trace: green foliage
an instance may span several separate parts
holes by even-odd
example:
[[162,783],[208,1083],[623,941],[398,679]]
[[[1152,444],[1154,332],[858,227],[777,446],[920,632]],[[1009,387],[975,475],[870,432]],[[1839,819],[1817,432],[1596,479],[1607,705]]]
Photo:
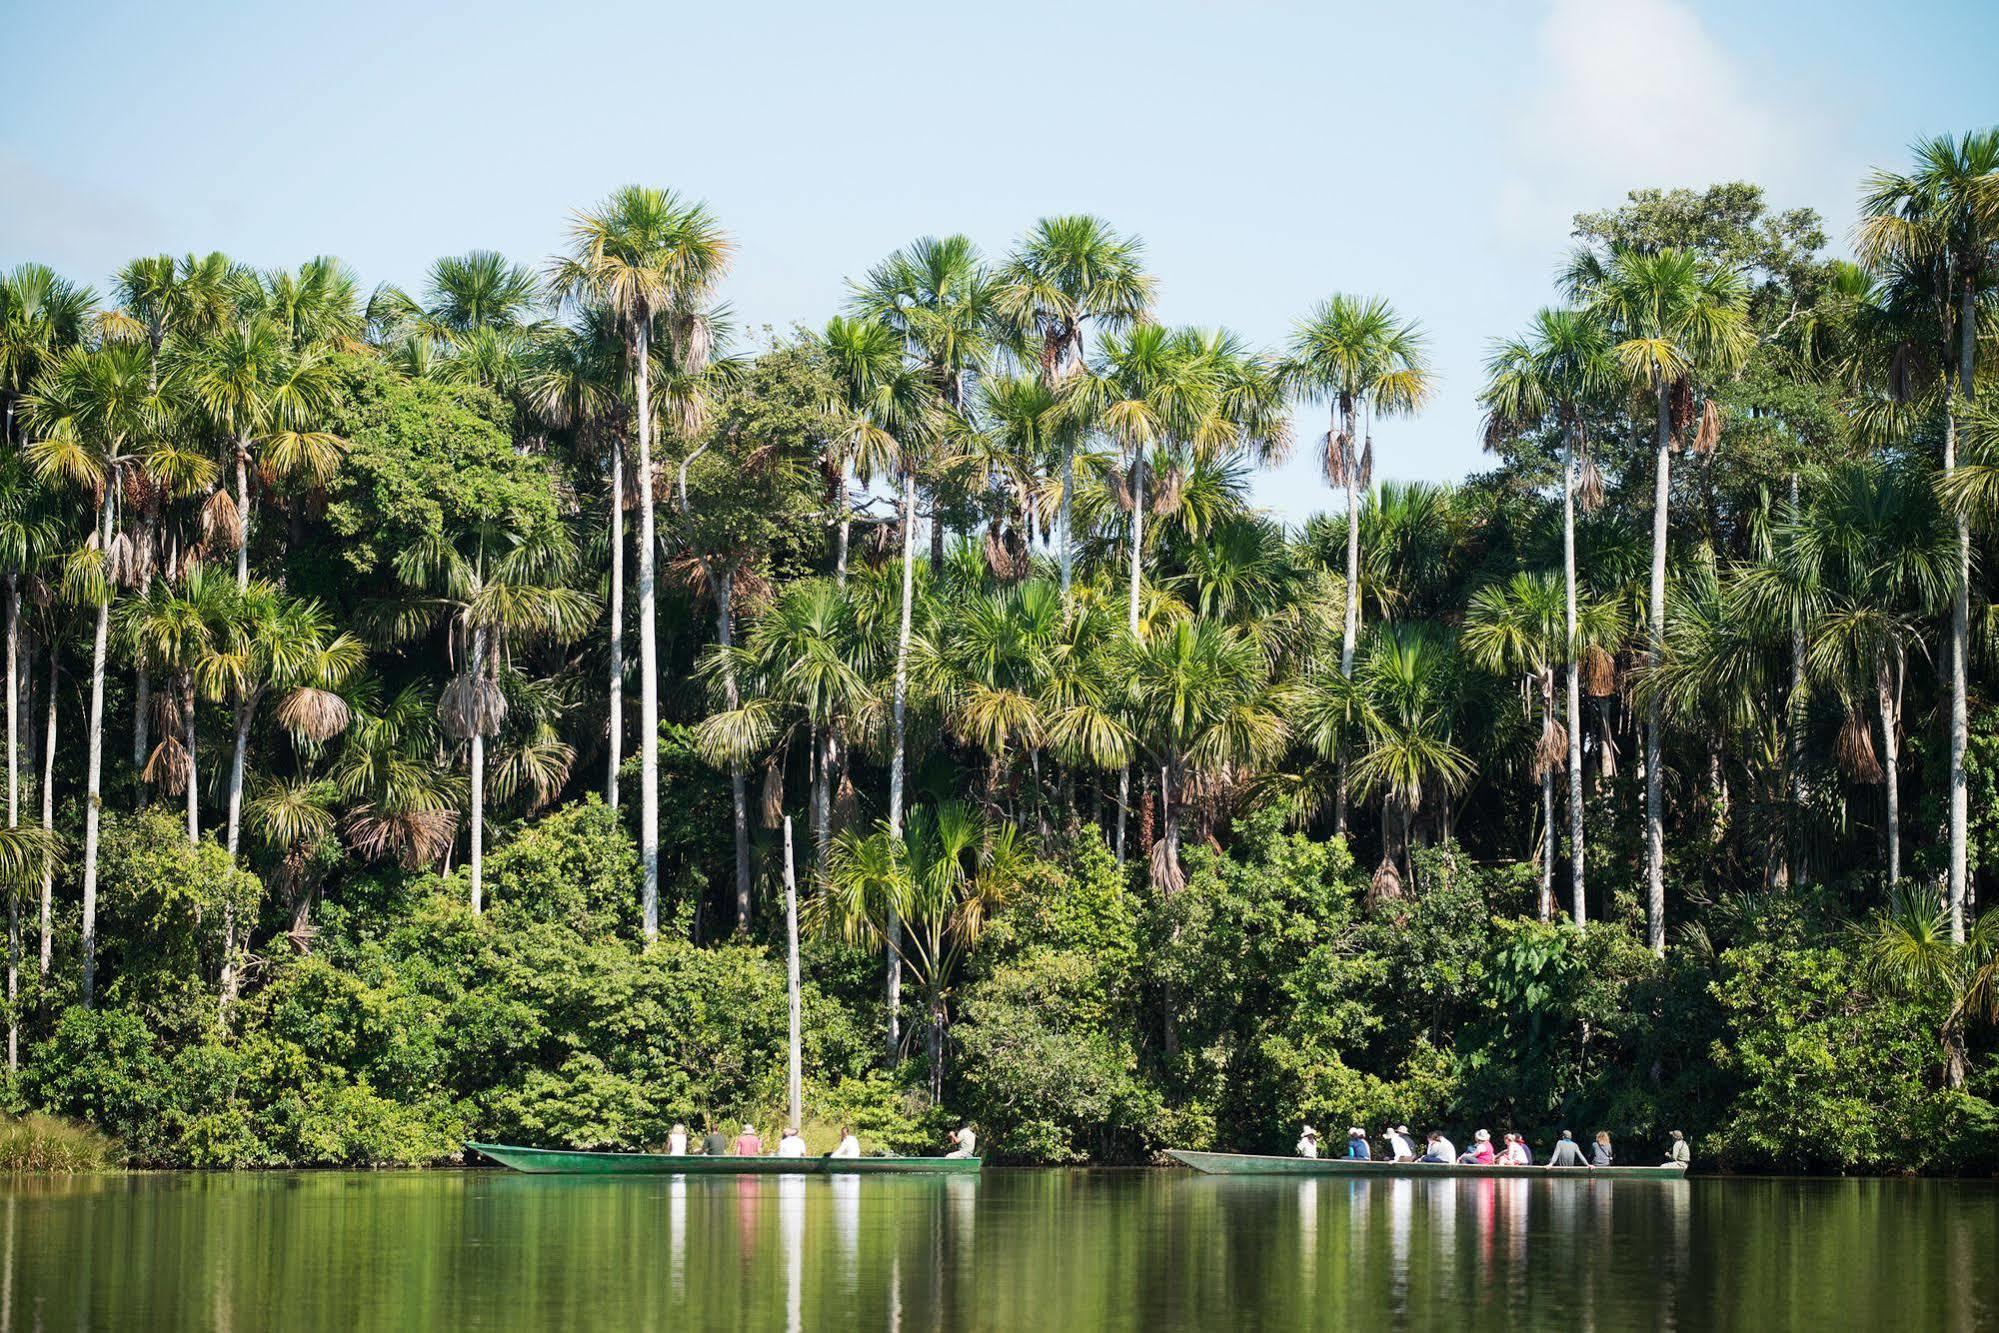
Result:
[[118,1161],[117,1145],[90,1127],[47,1116],[31,1115],[18,1118],[0,1117],[0,1172],[74,1173],[105,1169]]

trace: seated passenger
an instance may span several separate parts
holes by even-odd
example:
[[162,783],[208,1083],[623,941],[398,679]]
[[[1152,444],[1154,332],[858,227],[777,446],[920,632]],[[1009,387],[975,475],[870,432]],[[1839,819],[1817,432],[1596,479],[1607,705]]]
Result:
[[1350,1128],[1346,1156],[1348,1160],[1371,1161],[1371,1148],[1364,1130],[1358,1127]]
[[1300,1158],[1314,1159],[1318,1158],[1318,1133],[1313,1127],[1306,1125],[1301,1132],[1301,1136],[1296,1146],[1296,1153]]

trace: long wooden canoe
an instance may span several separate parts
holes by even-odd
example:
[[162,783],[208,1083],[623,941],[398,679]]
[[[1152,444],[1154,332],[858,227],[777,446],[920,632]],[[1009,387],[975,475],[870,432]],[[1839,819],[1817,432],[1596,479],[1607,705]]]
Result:
[[1168,1155],[1183,1164],[1203,1173],[1226,1175],[1271,1175],[1304,1176],[1574,1179],[1641,1179],[1657,1181],[1677,1181],[1685,1178],[1685,1165],[1552,1168],[1542,1165],[1518,1166],[1492,1166],[1383,1161],[1359,1161],[1340,1158],[1309,1159],[1292,1156],[1217,1153],[1170,1149]]
[[465,1147],[517,1171],[538,1174],[616,1175],[631,1174],[852,1174],[919,1173],[975,1174],[981,1170],[982,1158],[956,1158],[872,1157],[838,1158],[820,1156],[800,1158],[717,1156],[559,1150],[467,1142]]

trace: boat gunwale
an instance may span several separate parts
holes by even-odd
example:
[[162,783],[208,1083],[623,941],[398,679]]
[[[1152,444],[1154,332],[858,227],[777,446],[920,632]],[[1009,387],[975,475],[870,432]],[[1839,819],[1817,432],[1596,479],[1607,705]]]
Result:
[[723,1174],[912,1173],[971,1174],[982,1170],[983,1158],[881,1156],[841,1158],[826,1154],[798,1157],[677,1154],[535,1147],[464,1141],[462,1147],[506,1168],[525,1174],[576,1174],[558,1170],[534,1171],[506,1159],[510,1155],[553,1164],[558,1160],[584,1159],[620,1168],[594,1174]]
[[[1167,1149],[1166,1154],[1182,1165],[1206,1175],[1330,1175],[1420,1178],[1503,1178],[1508,1179],[1567,1178],[1683,1180],[1688,1176],[1685,1164],[1588,1166],[1559,1167],[1544,1163],[1512,1165],[1290,1157],[1276,1154],[1249,1154]],[[1217,1162],[1216,1166],[1202,1165],[1196,1158]]]

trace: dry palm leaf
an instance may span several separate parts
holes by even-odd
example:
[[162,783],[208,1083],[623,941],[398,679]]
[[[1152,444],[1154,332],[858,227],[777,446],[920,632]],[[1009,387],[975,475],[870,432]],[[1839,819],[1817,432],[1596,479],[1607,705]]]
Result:
[[1183,469],[1169,468],[1156,473],[1155,491],[1151,499],[1151,506],[1154,512],[1161,515],[1175,514],[1180,507],[1184,492],[1186,475]]
[[441,694],[437,708],[438,719],[448,734],[461,741],[476,735],[489,738],[497,733],[507,714],[506,700],[497,683],[482,676],[461,674],[452,679]]
[[1162,838],[1153,844],[1150,852],[1149,869],[1151,882],[1163,895],[1176,893],[1185,886],[1184,873],[1174,859],[1166,840]]
[[1329,431],[1322,437],[1324,477],[1330,486],[1342,488],[1346,485],[1348,476],[1348,461],[1352,447],[1352,439],[1349,432],[1342,430],[1336,434]]
[[766,761],[760,805],[761,821],[765,829],[778,829],[782,823],[785,792],[784,755],[781,750]]
[[1721,436],[1723,420],[1718,404],[1710,398],[1703,405],[1700,413],[1698,426],[1691,444],[1692,453],[1704,457],[1711,455]]
[[1541,734],[1534,752],[1531,767],[1532,776],[1538,780],[1550,772],[1559,770],[1566,759],[1568,748],[1568,733],[1566,727],[1552,715],[1545,718]]
[[1600,699],[1609,697],[1616,693],[1618,681],[1614,657],[1600,646],[1588,645],[1583,649],[1580,662],[1581,670],[1580,682],[1585,692],[1594,698]]
[[189,776],[188,752],[178,737],[169,733],[156,745],[141,774],[144,780],[166,794],[177,796],[186,792]]
[[1840,767],[1856,781],[1871,784],[1881,782],[1886,775],[1876,755],[1869,722],[1863,710],[1854,709],[1849,711],[1841,726],[1835,745],[1835,754]]
[[227,549],[234,549],[242,544],[243,534],[241,515],[235,500],[226,490],[217,489],[202,508],[201,529],[205,543]]
[[1384,856],[1375,871],[1369,885],[1367,907],[1371,915],[1384,903],[1398,903],[1404,900],[1405,895],[1400,873],[1391,857]]
[[1601,471],[1592,455],[1585,452],[1581,458],[1577,470],[1577,500],[1585,513],[1592,513],[1602,505],[1606,495]]
[[1359,466],[1358,487],[1363,490],[1371,489],[1374,473],[1374,448],[1370,434],[1366,438]]
[[858,811],[857,793],[850,770],[843,768],[834,798],[832,814],[833,823],[836,829],[854,826]]
[[1682,439],[1687,426],[1692,422],[1695,412],[1694,401],[1690,383],[1684,379],[1679,379],[1669,389],[1669,429],[1672,442],[1676,448]]
[[448,809],[415,810],[396,813],[384,813],[370,803],[355,806],[347,819],[348,842],[364,859],[375,860],[392,857],[406,869],[416,869],[440,858],[456,838],[458,812]]
[[314,687],[300,687],[285,697],[275,709],[275,717],[281,725],[308,741],[321,744],[344,731],[352,717],[346,700],[335,692]]
[[1015,583],[1025,578],[1031,568],[1027,544],[1016,529],[1009,525],[1004,527],[996,522],[989,526],[984,540],[984,552],[987,565],[995,577],[1004,583]]
[[1120,511],[1128,513],[1133,510],[1133,489],[1128,478],[1122,470],[1110,472],[1106,481],[1114,502]]

